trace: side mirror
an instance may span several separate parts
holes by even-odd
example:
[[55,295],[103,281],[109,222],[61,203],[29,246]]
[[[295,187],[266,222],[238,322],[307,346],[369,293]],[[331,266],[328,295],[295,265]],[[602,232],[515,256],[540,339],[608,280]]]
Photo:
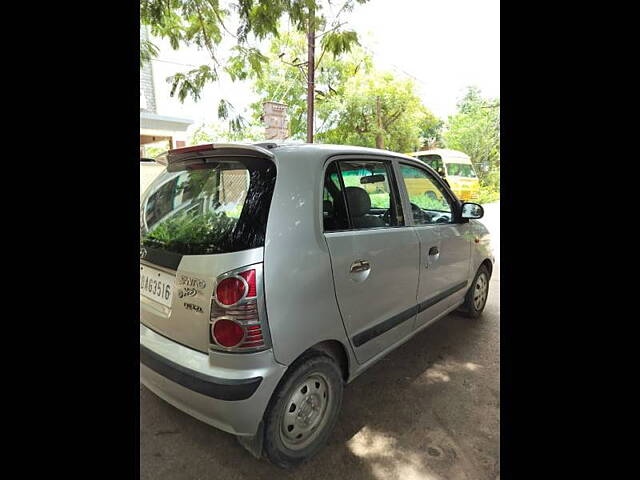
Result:
[[484,210],[482,206],[478,204],[474,203],[468,203],[464,202],[462,206],[462,215],[461,215],[463,219],[481,219],[484,215]]

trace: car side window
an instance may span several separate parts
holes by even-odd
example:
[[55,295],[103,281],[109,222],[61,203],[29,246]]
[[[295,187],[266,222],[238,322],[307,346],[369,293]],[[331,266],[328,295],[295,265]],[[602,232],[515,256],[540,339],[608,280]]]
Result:
[[345,230],[349,228],[349,224],[343,190],[340,180],[337,162],[332,162],[327,169],[325,175],[323,195],[323,223],[325,231]]
[[453,223],[453,206],[451,200],[445,191],[430,173],[422,169],[404,164],[400,164],[400,173],[409,197],[415,225],[422,225],[448,223]]
[[[324,231],[348,229],[380,228],[405,225],[392,172],[391,163],[386,161],[358,160],[343,161],[333,162],[326,171],[323,200]],[[345,218],[345,204],[348,217]],[[345,220],[349,223],[345,227]]]

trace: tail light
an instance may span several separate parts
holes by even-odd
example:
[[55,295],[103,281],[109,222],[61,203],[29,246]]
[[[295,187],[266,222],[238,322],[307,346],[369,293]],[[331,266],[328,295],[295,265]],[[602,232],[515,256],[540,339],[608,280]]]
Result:
[[256,264],[226,273],[217,278],[212,301],[210,324],[210,348],[214,350],[232,352],[251,352],[263,350],[269,347],[269,336],[264,305],[264,297],[262,291],[262,264]]
[[247,282],[243,282],[242,279],[234,276],[225,278],[218,283],[215,294],[217,301],[224,306],[228,307],[236,304],[244,297],[247,292],[246,285]]
[[231,320],[223,318],[216,321],[213,325],[213,335],[218,344],[224,347],[228,347],[228,348],[237,346],[243,339],[245,334],[243,329],[240,324]]

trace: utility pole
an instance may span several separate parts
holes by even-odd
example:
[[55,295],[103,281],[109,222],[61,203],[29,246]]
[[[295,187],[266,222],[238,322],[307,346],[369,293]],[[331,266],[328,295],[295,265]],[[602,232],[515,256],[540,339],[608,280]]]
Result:
[[307,92],[307,143],[313,143],[314,131],[314,93],[315,87],[314,83],[315,71],[315,11],[312,7],[309,11],[309,20],[307,42],[308,40],[308,50],[307,75],[308,79]]
[[384,149],[384,137],[382,131],[382,125],[381,110],[380,97],[376,95],[376,112],[377,128],[378,130],[376,136],[376,148],[380,149]]

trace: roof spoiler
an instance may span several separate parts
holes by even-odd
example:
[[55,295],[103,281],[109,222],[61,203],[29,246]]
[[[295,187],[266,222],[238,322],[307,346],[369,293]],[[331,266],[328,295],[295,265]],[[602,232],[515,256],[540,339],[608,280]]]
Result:
[[204,163],[207,159],[219,157],[248,157],[269,159],[273,159],[275,155],[267,149],[257,145],[243,144],[205,144],[200,145],[170,150],[158,156],[155,161],[166,166],[168,171],[173,171],[177,169],[178,164],[182,164],[187,161],[197,163]]

